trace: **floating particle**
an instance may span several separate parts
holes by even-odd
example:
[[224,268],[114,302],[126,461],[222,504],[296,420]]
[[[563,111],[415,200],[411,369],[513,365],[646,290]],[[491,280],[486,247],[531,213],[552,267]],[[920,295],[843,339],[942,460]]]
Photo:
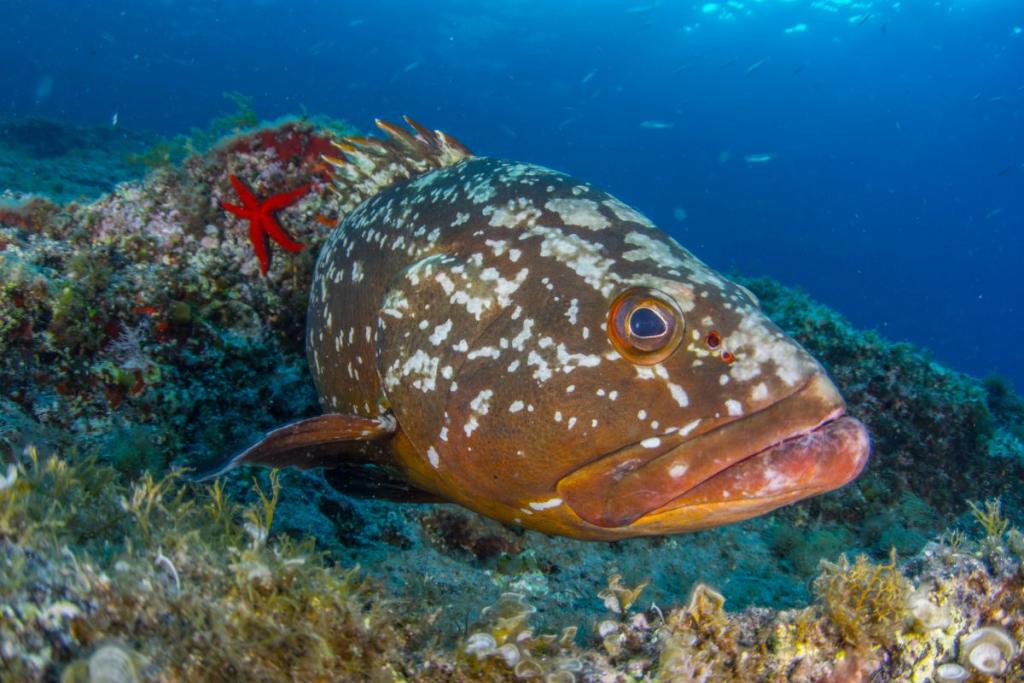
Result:
[[656,120],[645,120],[640,123],[640,127],[643,128],[653,130],[665,130],[674,128],[674,123]]

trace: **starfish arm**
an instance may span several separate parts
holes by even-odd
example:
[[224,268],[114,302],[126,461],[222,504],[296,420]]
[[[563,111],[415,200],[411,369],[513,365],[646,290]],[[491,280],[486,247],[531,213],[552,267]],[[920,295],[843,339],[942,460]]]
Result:
[[300,252],[304,248],[303,244],[296,241],[287,234],[275,218],[269,215],[264,215],[261,221],[262,228],[266,235],[286,250],[290,252]]
[[269,267],[269,256],[267,234],[262,228],[260,220],[255,219],[250,222],[249,233],[249,237],[254,249],[256,255],[260,263],[260,270],[263,275],[267,274]]
[[251,218],[251,212],[245,208],[237,205],[224,202],[221,203],[222,208],[237,216],[244,218]]
[[260,210],[267,213],[282,209],[290,205],[309,192],[311,185],[307,184],[288,192],[277,194],[270,197],[263,201],[260,205]]
[[248,187],[235,175],[233,173],[228,177],[231,183],[246,209],[253,209],[259,207],[260,203],[256,197]]

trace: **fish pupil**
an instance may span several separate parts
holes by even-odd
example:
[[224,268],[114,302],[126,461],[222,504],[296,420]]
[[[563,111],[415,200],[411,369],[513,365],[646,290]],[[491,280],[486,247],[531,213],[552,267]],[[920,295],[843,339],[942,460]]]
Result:
[[629,321],[629,329],[631,334],[638,338],[645,339],[663,336],[668,330],[666,321],[655,311],[648,307],[638,307],[631,315]]

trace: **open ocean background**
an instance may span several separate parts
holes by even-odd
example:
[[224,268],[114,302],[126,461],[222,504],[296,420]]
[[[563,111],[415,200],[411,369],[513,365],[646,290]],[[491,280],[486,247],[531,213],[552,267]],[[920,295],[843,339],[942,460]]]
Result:
[[1000,373],[1024,390],[1024,20],[1024,3],[1014,0],[910,2],[778,1],[709,3],[575,0],[486,2],[346,2],[319,0],[239,2],[1,0],[0,10],[0,118],[42,116],[83,125],[110,126],[171,136],[201,125],[230,108],[225,91],[250,94],[262,119],[304,112],[337,116],[367,130],[375,116],[394,120],[404,113],[453,134],[477,153],[535,162],[581,176],[642,210],[717,270],[772,277],[804,289],[862,326],[927,347],[943,362],[974,375]]

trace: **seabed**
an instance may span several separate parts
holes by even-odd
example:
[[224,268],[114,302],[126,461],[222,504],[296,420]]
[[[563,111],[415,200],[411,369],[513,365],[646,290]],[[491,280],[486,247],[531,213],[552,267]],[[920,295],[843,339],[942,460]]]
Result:
[[[844,489],[739,525],[696,534],[607,544],[581,542],[510,529],[451,505],[408,505],[344,497],[315,473],[240,470],[212,483],[190,484],[182,473],[229,453],[278,424],[319,412],[301,345],[308,287],[318,247],[352,202],[327,190],[318,150],[351,127],[336,121],[289,119],[260,125],[245,111],[189,137],[154,142],[35,122],[0,150],[0,169],[32,169],[35,175],[10,173],[0,204],[0,640],[0,679],[7,681],[960,681],[1024,681],[1024,485],[1024,401],[1001,379],[976,380],[941,366],[922,351],[852,327],[839,314],[770,279],[736,278],[759,296],[766,313],[826,365],[856,416],[870,427],[876,449],[865,475]],[[314,189],[279,215],[305,251],[275,257],[267,277],[261,276],[243,223],[220,207],[234,199],[229,175],[245,178],[262,197],[314,180]],[[57,129],[71,153],[32,141]]]

